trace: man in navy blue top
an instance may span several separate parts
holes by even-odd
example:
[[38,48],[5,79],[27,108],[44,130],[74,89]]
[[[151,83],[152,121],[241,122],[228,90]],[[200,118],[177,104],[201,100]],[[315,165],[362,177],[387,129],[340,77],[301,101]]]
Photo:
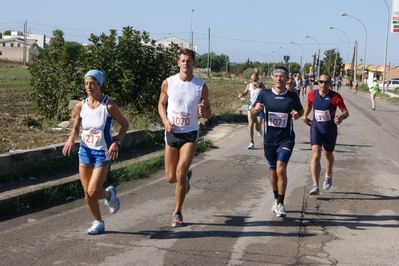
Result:
[[[312,157],[310,165],[310,169],[313,183],[313,186],[309,194],[312,195],[319,195],[319,178],[321,171],[321,166],[320,161],[322,148],[324,149],[324,153],[326,160],[326,173],[325,180],[322,187],[327,191],[332,185],[332,171],[334,160],[333,152],[335,147],[338,133],[337,125],[341,124],[341,122],[349,116],[349,114],[342,97],[340,94],[330,89],[331,77],[327,74],[322,74],[320,77],[318,82],[319,88],[312,91],[308,94],[308,98],[304,113],[302,118],[305,123],[310,126],[310,139],[312,150]],[[341,115],[336,115],[337,105],[341,111]],[[307,117],[312,110],[313,120],[311,120]]]
[[264,152],[270,171],[270,181],[274,196],[274,200],[272,206],[271,211],[275,213],[277,217],[286,217],[286,210],[284,206],[284,200],[287,183],[287,165],[292,153],[295,143],[295,134],[293,128],[293,121],[299,118],[303,113],[303,109],[298,94],[286,89],[286,85],[288,78],[288,70],[284,67],[277,67],[273,73],[274,84],[273,88],[261,91],[251,109],[251,113],[255,114],[264,109],[265,118],[264,123]]

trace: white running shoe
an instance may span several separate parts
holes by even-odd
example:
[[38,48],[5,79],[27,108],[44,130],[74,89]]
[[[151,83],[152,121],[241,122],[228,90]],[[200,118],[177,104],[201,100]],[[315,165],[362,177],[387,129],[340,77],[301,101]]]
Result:
[[278,203],[276,215],[278,217],[286,217],[286,210],[283,204],[280,203],[279,205]]
[[249,147],[248,145],[247,149],[254,149],[254,143],[252,142],[250,142]]
[[258,137],[262,137],[263,133],[263,131],[261,130],[259,131],[257,131]]
[[119,210],[120,206],[120,202],[116,195],[117,195],[115,188],[112,186],[110,186],[106,188],[106,191],[110,194],[110,198],[109,200],[105,199],[104,202],[104,204],[109,206],[110,213],[113,214],[114,214]]
[[184,226],[183,219],[183,217],[181,213],[179,214],[175,213],[173,214],[172,227],[177,227]]
[[92,226],[87,230],[87,234],[92,235],[98,235],[100,233],[104,232],[105,228],[104,220],[98,221],[99,220],[95,220],[94,222],[93,220]]
[[271,208],[271,212],[273,213],[277,213],[277,202],[278,204],[277,199],[273,199],[272,207]]

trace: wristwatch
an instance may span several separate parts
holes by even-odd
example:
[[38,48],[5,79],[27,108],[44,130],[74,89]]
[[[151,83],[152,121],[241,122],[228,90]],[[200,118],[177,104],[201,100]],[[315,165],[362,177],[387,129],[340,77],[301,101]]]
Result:
[[119,147],[120,145],[120,140],[115,137],[113,137],[112,140],[113,144],[115,141]]

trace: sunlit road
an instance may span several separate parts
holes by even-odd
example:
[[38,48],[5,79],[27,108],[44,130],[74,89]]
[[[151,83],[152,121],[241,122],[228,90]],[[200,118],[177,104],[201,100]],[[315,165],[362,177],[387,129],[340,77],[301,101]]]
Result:
[[[184,220],[187,226],[180,228],[171,228],[171,217],[174,206],[174,186],[166,182],[162,170],[148,178],[117,187],[122,206],[116,215],[108,214],[107,206],[101,206],[106,225],[106,233],[96,236],[87,235],[86,231],[92,221],[83,199],[0,222],[0,265],[399,265],[399,259],[399,178],[399,106],[377,100],[377,110],[372,112],[368,94],[364,92],[353,94],[347,87],[343,87],[342,93],[351,116],[339,126],[338,143],[336,147],[333,186],[329,191],[321,190],[321,196],[308,196],[311,185],[309,170],[310,149],[308,128],[300,119],[295,122],[297,141],[293,155],[288,166],[288,190],[286,196],[287,219],[280,219],[270,212],[273,197],[268,180],[268,172],[260,139],[255,136],[255,150],[247,150],[248,141],[246,125],[221,124],[208,134],[219,148],[196,157],[192,169],[191,190],[187,197],[183,210]],[[323,163],[322,176],[326,172]]]

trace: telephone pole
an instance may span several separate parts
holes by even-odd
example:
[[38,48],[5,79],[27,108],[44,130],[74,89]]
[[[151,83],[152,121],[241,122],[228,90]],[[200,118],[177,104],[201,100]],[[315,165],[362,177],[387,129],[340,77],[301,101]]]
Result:
[[26,56],[27,40],[27,21],[25,21],[24,26],[24,37],[23,52],[23,65],[26,65]]

